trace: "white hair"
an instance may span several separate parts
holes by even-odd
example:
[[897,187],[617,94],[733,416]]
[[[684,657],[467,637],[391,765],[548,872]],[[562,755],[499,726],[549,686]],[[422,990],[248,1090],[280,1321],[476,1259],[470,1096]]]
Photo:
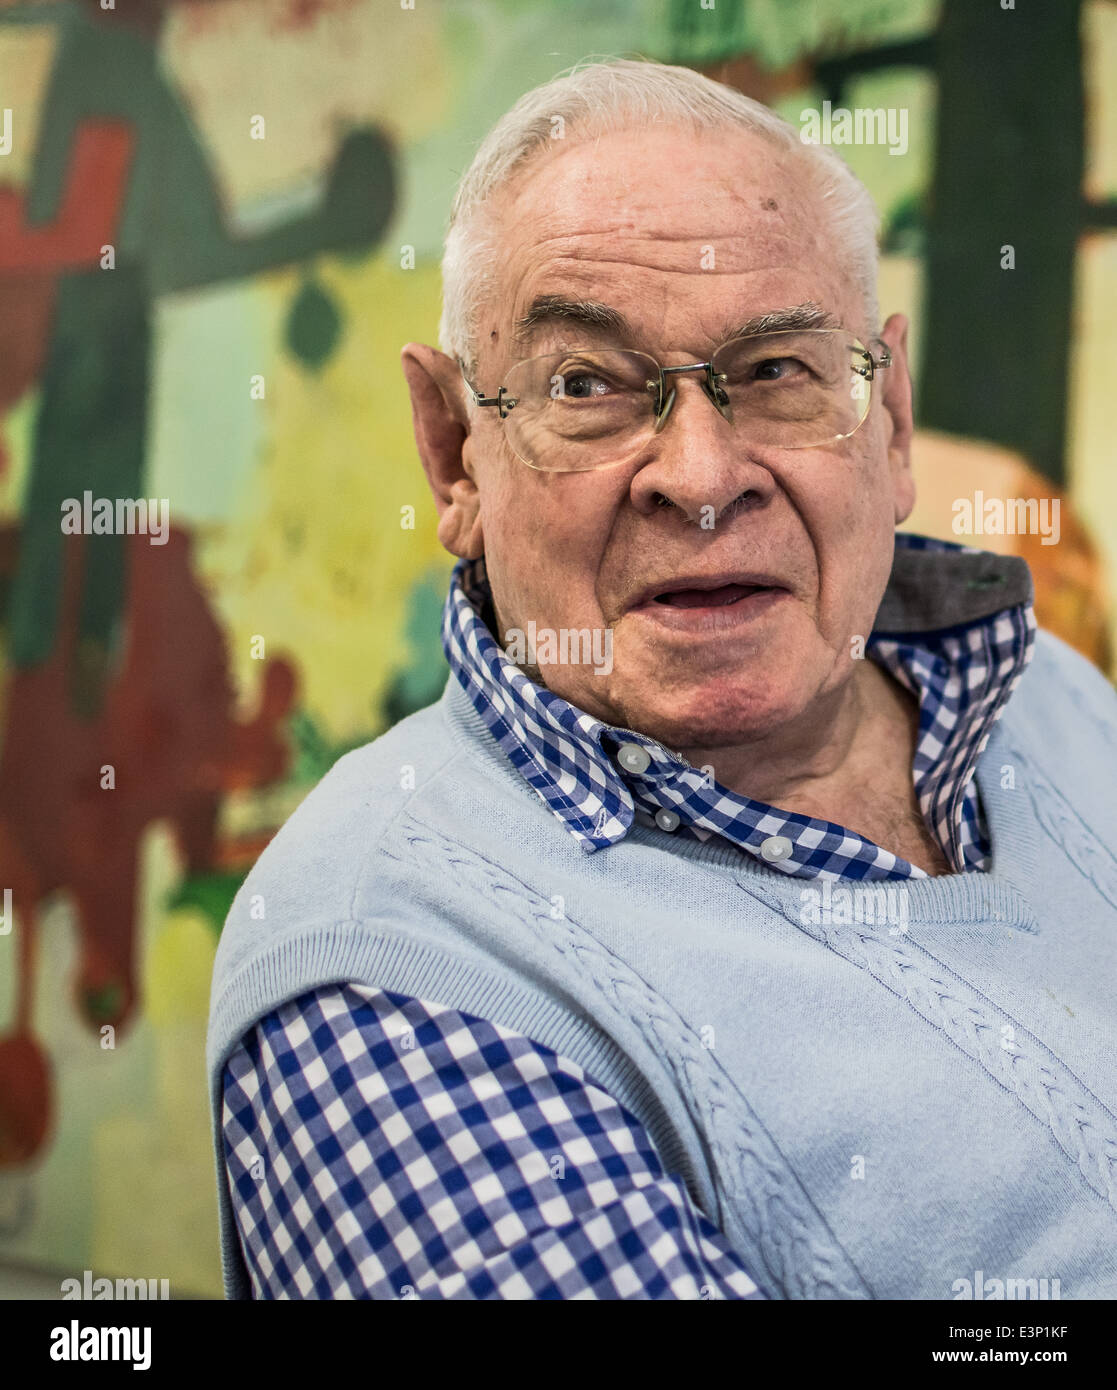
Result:
[[529,158],[553,146],[556,135],[590,138],[612,131],[655,125],[686,125],[699,130],[738,128],[748,130],[801,162],[827,212],[830,233],[860,293],[868,334],[877,332],[878,212],[867,189],[839,156],[822,144],[804,144],[797,129],[766,106],[691,69],[642,59],[589,60],[527,93],[490,129],[458,186],[452,206],[442,262],[443,308],[438,335],[444,352],[462,361],[471,377],[476,369],[476,340],[480,308],[496,281],[499,222],[484,215],[494,196]]

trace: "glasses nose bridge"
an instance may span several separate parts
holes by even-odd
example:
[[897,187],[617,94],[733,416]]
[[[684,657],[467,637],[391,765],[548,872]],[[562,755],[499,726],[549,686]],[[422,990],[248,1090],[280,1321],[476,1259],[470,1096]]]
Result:
[[659,367],[664,376],[674,374],[685,373],[700,370],[708,370],[710,366],[710,361]]
[[666,378],[672,375],[678,375],[700,371],[705,372],[705,380],[700,383],[703,392],[721,414],[725,415],[724,407],[717,398],[712,359],[706,361],[672,366],[659,365],[659,393],[656,408],[655,433],[659,433],[666,423],[676,400],[676,389],[673,385],[668,389]]

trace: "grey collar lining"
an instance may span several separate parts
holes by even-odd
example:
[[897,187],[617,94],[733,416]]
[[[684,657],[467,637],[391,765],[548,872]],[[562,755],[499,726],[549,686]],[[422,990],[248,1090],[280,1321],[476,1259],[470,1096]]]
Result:
[[923,550],[897,546],[890,578],[873,625],[874,635],[927,632],[979,622],[1002,610],[1033,603],[1033,584],[1029,567],[1021,557],[978,552]]

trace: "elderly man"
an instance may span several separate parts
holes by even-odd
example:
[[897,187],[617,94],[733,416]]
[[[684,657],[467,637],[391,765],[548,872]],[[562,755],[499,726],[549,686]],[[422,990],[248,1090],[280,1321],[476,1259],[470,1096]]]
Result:
[[[442,628],[452,674],[442,700],[340,761],[272,842],[234,903],[216,964],[209,1050],[228,1294],[241,1297],[506,1298],[951,1298],[998,1280],[1011,1296],[1117,1296],[1117,1039],[1115,1029],[1117,699],[1094,667],[1034,625],[1024,562],[894,533],[913,507],[905,319],[877,323],[874,208],[846,166],[755,102],[687,70],[632,61],[591,65],[528,94],[488,135],[459,189],[446,246],[443,348],[404,349],[417,442],[455,567]],[[957,372],[979,371],[959,344]]]

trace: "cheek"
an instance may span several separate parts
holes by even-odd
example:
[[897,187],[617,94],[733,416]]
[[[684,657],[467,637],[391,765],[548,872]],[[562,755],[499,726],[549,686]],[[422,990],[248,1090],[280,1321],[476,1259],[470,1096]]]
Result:
[[787,486],[806,532],[817,570],[818,628],[828,639],[844,641],[850,631],[867,632],[890,574],[894,530],[892,480],[887,466],[868,448],[856,453],[823,455],[811,460],[812,466],[799,473],[799,487]]
[[810,457],[784,470],[781,482],[814,549],[820,570],[824,570],[826,556],[856,546],[856,536],[862,533],[872,512],[865,500],[871,496],[867,463],[863,457],[851,453],[810,451]]
[[866,537],[890,533],[893,523],[893,482],[882,438],[877,438],[875,429],[871,434],[856,434],[845,451],[822,456],[817,467],[804,474],[804,515],[811,517],[819,532],[850,550],[863,543]]
[[510,610],[514,608],[520,618],[554,622],[562,627],[575,624],[557,621],[566,613],[584,623],[597,618],[596,586],[617,506],[616,485],[606,494],[591,476],[559,478],[536,474],[515,460],[517,472],[509,469],[487,481],[481,493],[486,557],[491,580]]
[[549,527],[549,504],[538,478],[503,445],[496,457],[488,460],[480,482],[480,501],[487,561],[491,572],[497,567],[514,576],[527,568],[527,557],[539,554],[545,546]]

